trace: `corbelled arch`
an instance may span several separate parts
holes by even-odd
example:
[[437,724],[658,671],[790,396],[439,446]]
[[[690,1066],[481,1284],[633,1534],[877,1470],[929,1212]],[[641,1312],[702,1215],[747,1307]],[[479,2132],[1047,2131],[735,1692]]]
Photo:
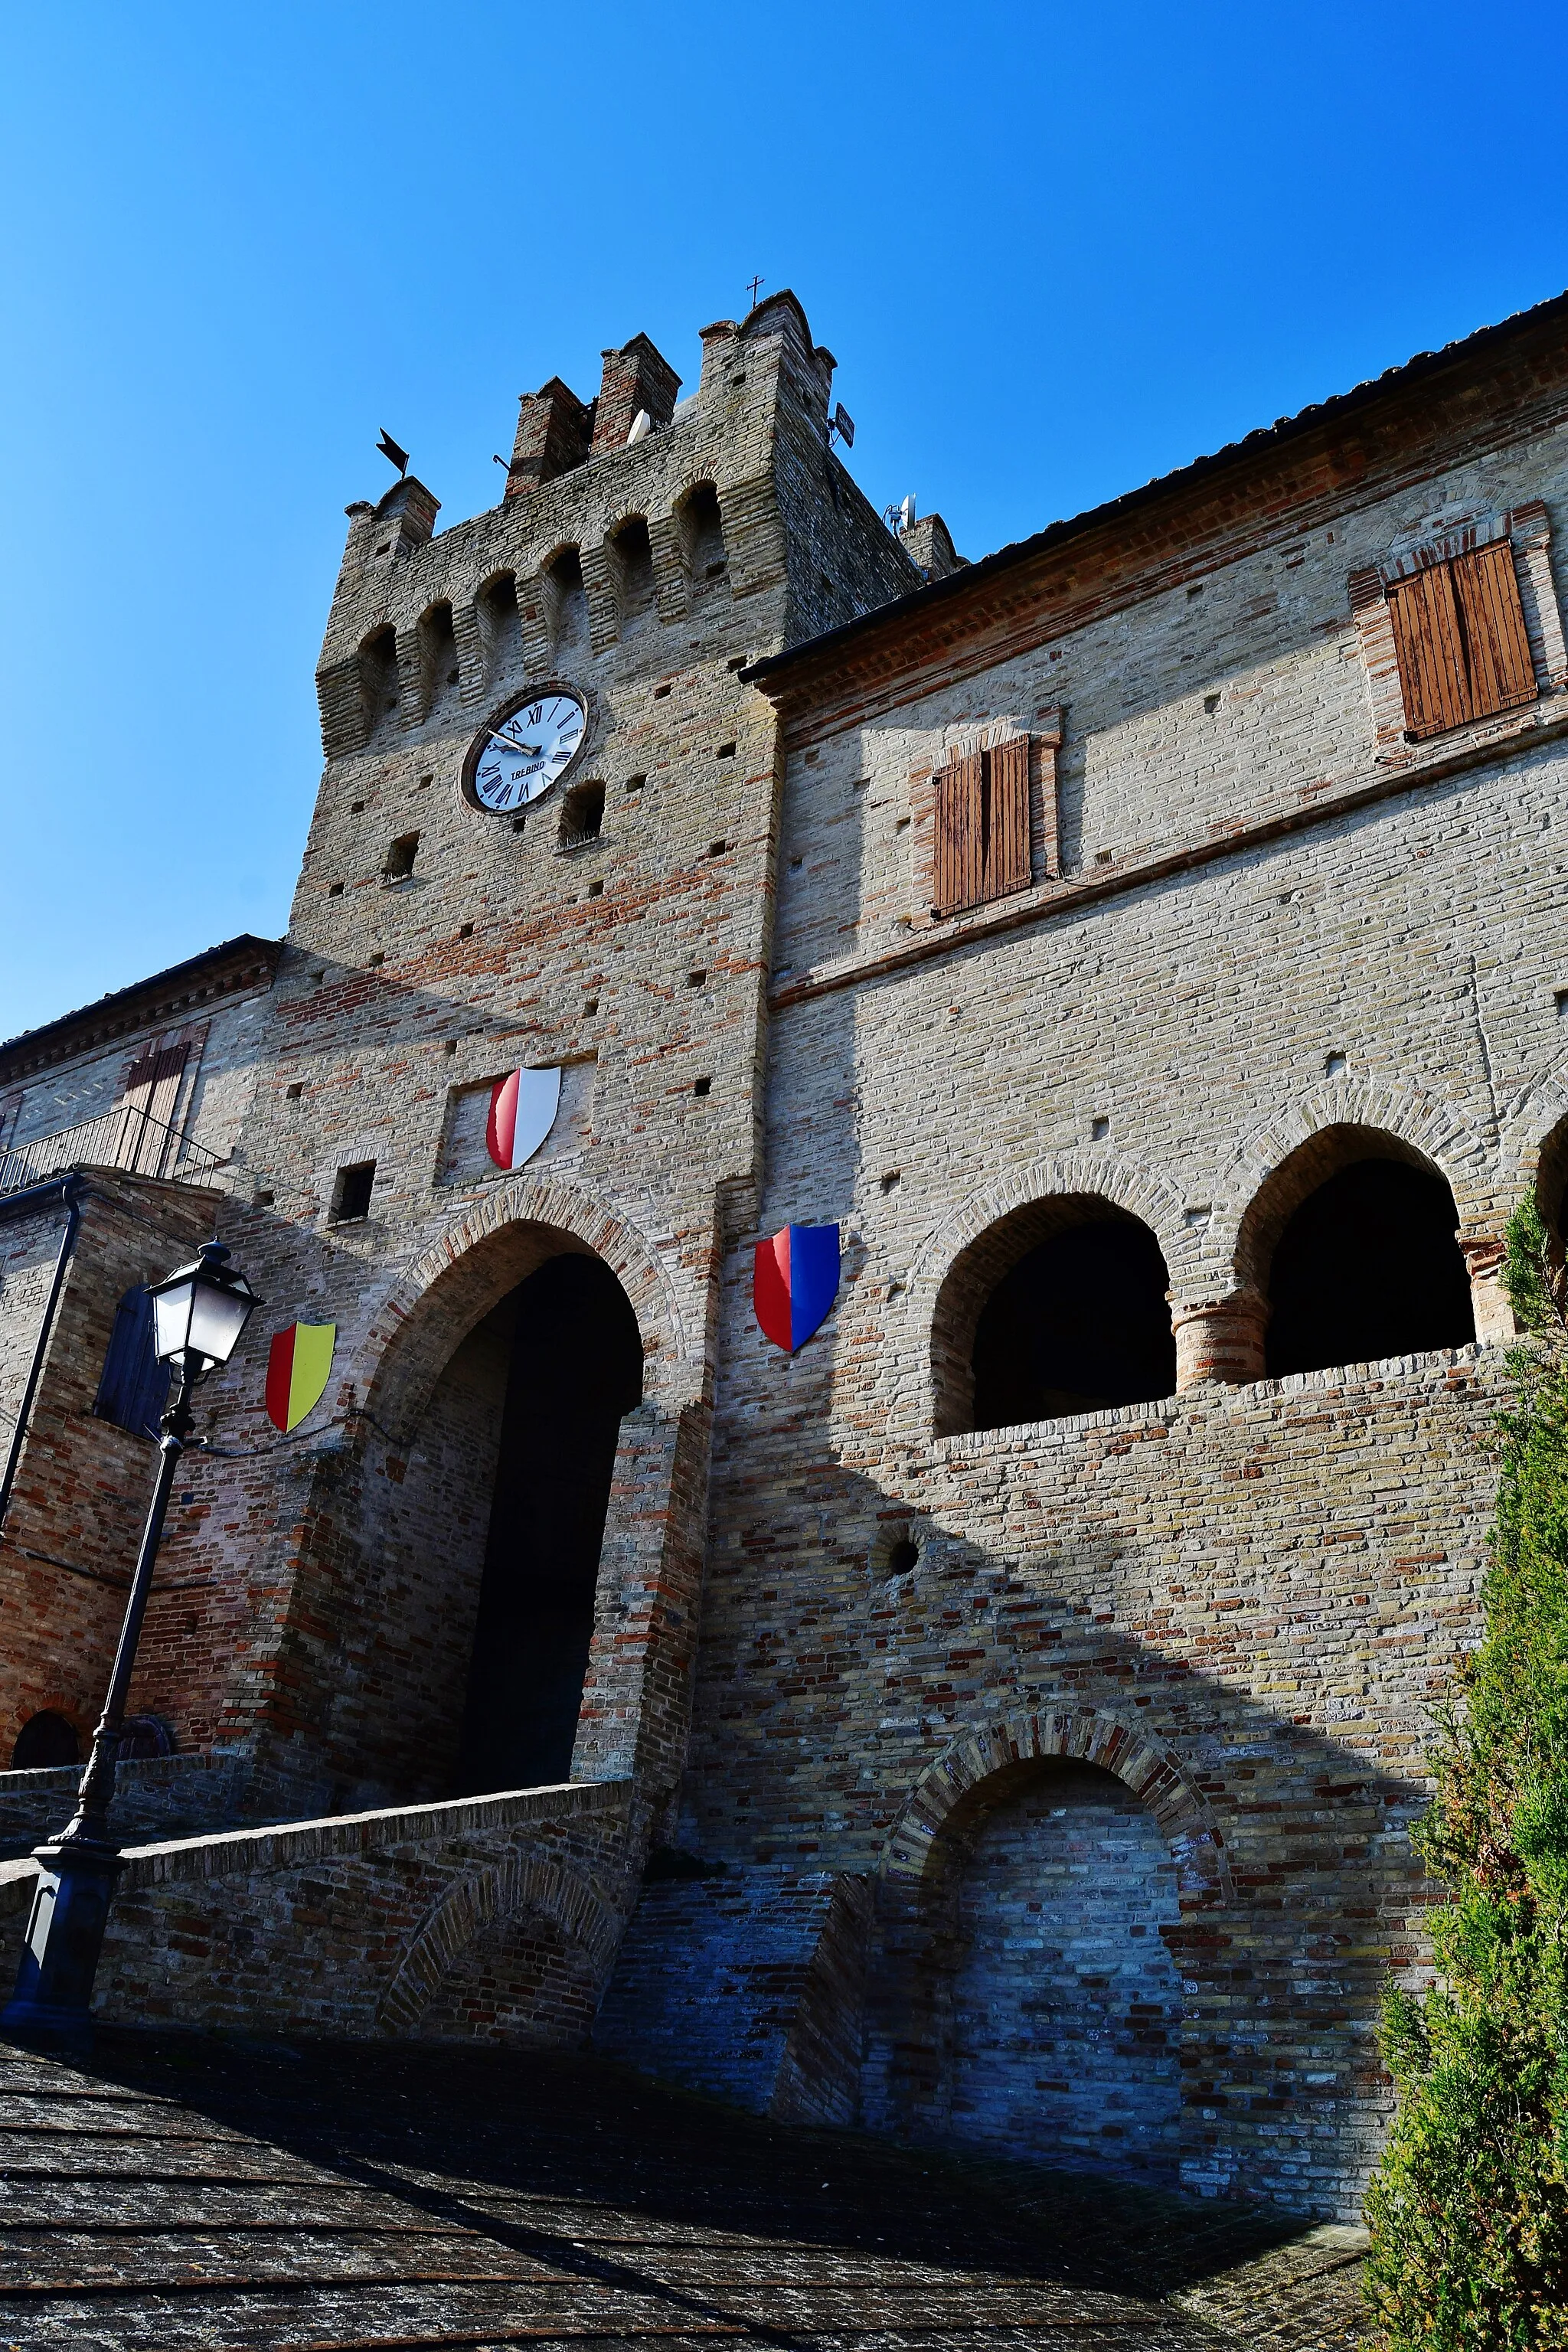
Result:
[[1194,1252],[1194,1234],[1184,1224],[1184,1198],[1173,1182],[1121,1154],[1086,1150],[1040,1160],[971,1193],[925,1240],[911,1267],[909,1296],[911,1328],[930,1336],[925,1365],[927,1424],[942,1436],[968,1426],[966,1409],[972,1388],[971,1355],[980,1311],[1000,1280],[1032,1248],[1060,1228],[1121,1212],[1145,1224],[1159,1244],[1173,1291]]
[[529,1913],[545,1917],[584,1953],[601,1987],[612,1965],[626,1921],[582,1875],[542,1855],[516,1852],[451,1887],[421,1926],[377,2006],[375,2031],[389,2037],[412,2035],[448,1972],[481,1935],[496,1925]]
[[548,1258],[571,1250],[601,1257],[621,1282],[643,1337],[645,1396],[674,1412],[700,1392],[702,1370],[671,1275],[648,1243],[629,1223],[576,1185],[524,1176],[484,1192],[406,1271],[377,1307],[366,1341],[366,1410],[384,1429],[395,1434],[415,1426],[437,1379],[458,1346],[496,1305]]
[[878,1867],[880,1881],[889,1893],[913,1895],[929,1882],[937,1865],[942,1834],[979,1805],[987,1783],[1005,1783],[1031,1762],[1061,1759],[1095,1765],[1124,1783],[1149,1810],[1173,1851],[1184,1902],[1227,1903],[1234,1894],[1225,1843],[1207,1805],[1173,1755],[1152,1745],[1145,1735],[1100,1708],[1013,1713],[963,1733],[918,1779],[885,1843]]

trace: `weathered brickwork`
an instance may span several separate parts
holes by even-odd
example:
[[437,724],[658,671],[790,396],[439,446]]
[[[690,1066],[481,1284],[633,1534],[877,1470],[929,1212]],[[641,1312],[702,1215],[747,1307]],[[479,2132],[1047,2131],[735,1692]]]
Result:
[[[936,517],[902,545],[863,501],[827,442],[832,367],[791,297],[708,331],[693,399],[644,337],[608,352],[596,404],[553,380],[526,400],[500,503],[446,532],[418,480],[354,509],[319,674],[327,766],[263,1031],[237,1005],[226,1063],[250,1107],[205,1188],[98,1176],[5,1536],[108,1579],[29,1586],[5,1651],[17,1697],[85,1718],[133,1538],[132,1472],[82,1436],[118,1284],[221,1200],[223,1232],[267,1303],[229,1374],[209,1384],[135,1699],[235,1770],[222,1801],[273,1822],[423,1806],[424,1827],[350,1833],[329,1867],[208,1841],[144,1851],[115,1916],[115,2013],[567,2043],[594,2030],[614,2053],[773,2114],[1009,2150],[1322,2212],[1352,2212],[1387,2107],[1373,2032],[1386,1974],[1426,1965],[1410,1821],[1425,1800],[1434,1709],[1478,1622],[1508,1313],[1496,1278],[1504,1219],[1531,1184],[1560,1232],[1568,1160],[1561,918],[1568,669],[1558,588],[1568,494],[1568,313],[1552,304],[1001,554],[961,566]],[[609,1268],[642,1351],[609,1479],[567,1799],[537,1791],[528,1831],[455,1828],[438,1802],[464,1788],[485,1596],[545,1507],[507,1483],[533,1278],[574,1253]],[[1411,741],[1386,601],[1389,584],[1479,546],[1507,549],[1534,698]],[[937,774],[1024,738],[1032,839],[1000,897],[935,913]],[[1059,1296],[1018,1289],[1084,1237],[1153,1268],[1158,1374],[1102,1395]],[[477,810],[465,781],[480,730],[548,684],[583,698],[584,743],[567,781],[515,821]],[[838,1225],[844,1269],[834,1312],[795,1357],[764,1340],[752,1309],[752,1244],[787,1223]],[[1343,1225],[1338,1257],[1306,1258],[1314,1215],[1371,1171],[1431,1213],[1448,1325],[1415,1337],[1426,1259]],[[260,1411],[268,1337],[295,1317],[338,1327],[332,1381],[318,1413],[283,1442]],[[484,1152],[489,1086],[519,1065],[563,1066],[561,1115],[536,1160],[503,1174]],[[1285,1267],[1329,1310],[1352,1260],[1385,1336],[1377,1346],[1281,1358]],[[43,1117],[99,1100],[108,1045],[59,1024]],[[47,1221],[15,1221],[0,1279],[22,1325],[47,1279]],[[575,1642],[545,1580],[531,1623],[539,1655]],[[223,1910],[256,1939],[238,1955],[198,1888],[223,1853]],[[1057,1369],[1009,1390],[1006,1350],[1049,1341]],[[366,1215],[342,1216],[342,1171],[374,1165]],[[0,1375],[13,1393],[27,1345],[4,1335]]]

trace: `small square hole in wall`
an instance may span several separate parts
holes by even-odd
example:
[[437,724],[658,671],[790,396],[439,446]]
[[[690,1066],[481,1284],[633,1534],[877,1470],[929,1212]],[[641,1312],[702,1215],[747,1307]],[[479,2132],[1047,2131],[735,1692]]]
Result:
[[522,835],[526,828],[526,815],[520,814],[513,817],[511,823],[511,829],[514,835]]
[[798,872],[804,868],[805,860],[801,856],[790,859],[790,870]]
[[319,987],[324,983],[325,972],[321,970],[316,970],[310,974],[312,986]]
[[807,751],[805,755],[805,764],[811,765],[818,763],[821,755],[819,750],[813,749]]
[[910,816],[905,815],[896,819],[895,831],[900,833],[906,830],[910,827],[911,821]]
[[715,857],[727,854],[729,845],[726,840],[719,839],[710,843],[708,856]]
[[884,1172],[879,1181],[881,1192],[889,1194],[898,1188],[901,1180],[901,1171],[895,1170]]
[[693,1095],[700,1098],[707,1097],[710,1094],[712,1080],[710,1076],[702,1076],[694,1081]]
[[272,1190],[265,1189],[255,1192],[253,1196],[253,1206],[259,1208],[268,1208],[273,1205],[275,1201],[275,1194]]
[[595,898],[602,895],[605,886],[602,878],[597,878],[589,883],[586,895],[591,898]]
[[298,1101],[302,1097],[303,1090],[303,1086],[301,1082],[292,1082],[286,1087],[286,1099],[292,1101]]
[[345,886],[343,882],[340,881],[331,885],[328,895],[333,898],[343,895]]
[[719,745],[715,756],[721,760],[730,759],[736,756],[737,745],[733,740]]
[[737,673],[748,666],[750,659],[749,654],[744,654],[729,659],[728,669],[733,673]]
[[471,937],[474,931],[474,922],[468,921],[459,927],[458,938],[465,939]]
[[1205,592],[1202,583],[1187,586],[1186,594],[1189,600],[1201,596]]
[[368,1217],[376,1163],[371,1161],[342,1167],[337,1172],[330,1220],[335,1223],[362,1221]]
[[458,1041],[455,1039],[445,1040],[444,1052],[448,1056],[455,1056],[458,1049]]
[[1194,1229],[1206,1228],[1212,1218],[1212,1208],[1207,1205],[1193,1205],[1184,1211],[1184,1225]]
[[626,779],[625,789],[627,793],[636,793],[643,791],[647,782],[646,774],[638,773]]
[[1110,1124],[1108,1117],[1097,1117],[1092,1120],[1090,1133],[1091,1140],[1100,1141],[1109,1139]]
[[1324,1067],[1326,1076],[1331,1078],[1342,1076],[1346,1068],[1346,1057],[1343,1052],[1331,1052],[1326,1056]]
[[599,1000],[595,997],[591,997],[585,1000],[584,1008],[584,1015],[590,1017],[597,1014],[599,1008]]
[[406,878],[413,874],[420,836],[417,832],[412,832],[394,839],[389,845],[383,871],[384,880],[393,882]]
[[360,814],[363,812],[366,804],[363,799],[353,801],[350,806],[350,814]]
[[1097,852],[1095,860],[1096,866],[1105,866],[1112,862],[1114,853],[1107,849]]
[[378,950],[371,953],[367,959],[368,965],[373,968],[378,967],[384,964],[385,960],[385,951]]
[[[427,773],[421,776],[418,781],[420,790],[428,788],[433,784],[434,777],[433,773]],[[447,682],[456,682],[457,673],[453,671]]]
[[1568,1018],[1568,988],[1559,988],[1552,992],[1556,1013],[1559,1019]]
[[668,697],[673,688],[669,682],[654,688],[654,698],[664,698]]
[[707,974],[705,969],[695,969],[688,972],[686,984],[690,989],[700,989],[705,984]]
[[1204,707],[1205,713],[1211,715],[1217,710],[1221,698],[1217,692],[1207,694],[1204,697]]

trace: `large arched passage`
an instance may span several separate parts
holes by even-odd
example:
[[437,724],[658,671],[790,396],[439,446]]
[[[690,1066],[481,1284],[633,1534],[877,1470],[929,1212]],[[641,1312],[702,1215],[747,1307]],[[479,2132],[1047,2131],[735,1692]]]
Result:
[[1476,1337],[1468,1276],[1457,1238],[1458,1214],[1447,1179],[1411,1146],[1378,1130],[1346,1127],[1325,1130],[1282,1164],[1250,1211],[1244,1240],[1268,1266],[1267,1370],[1274,1377],[1468,1344]]
[[1175,1387],[1175,1349],[1167,1296],[1168,1277],[1159,1242],[1141,1219],[1098,1195],[1070,1195],[1036,1201],[999,1220],[962,1253],[948,1274],[937,1303],[933,1351],[939,1433],[1004,1427],[1163,1398]]
[[614,1272],[598,1257],[574,1252],[549,1259],[493,1312],[508,1337],[508,1372],[458,1755],[458,1784],[463,1793],[530,1786],[567,1779],[594,1622],[595,1594],[620,1421],[642,1398],[642,1347],[635,1314]]

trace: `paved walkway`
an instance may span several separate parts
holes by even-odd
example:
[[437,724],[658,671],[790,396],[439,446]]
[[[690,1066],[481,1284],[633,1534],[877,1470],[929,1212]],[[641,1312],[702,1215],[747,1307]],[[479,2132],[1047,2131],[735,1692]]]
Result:
[[1297,2232],[1252,2212],[1136,2192],[1026,2168],[912,2153],[847,2135],[782,2129],[585,2060],[391,2045],[255,2044],[110,2032],[85,2070],[0,2047],[0,2347],[225,2352],[225,2347],[368,2348],[631,2346],[650,2352],[703,2352],[726,2339],[786,2352],[1211,2352],[1239,2344],[1282,2352],[1344,2352],[1360,2333],[1354,2232]]

